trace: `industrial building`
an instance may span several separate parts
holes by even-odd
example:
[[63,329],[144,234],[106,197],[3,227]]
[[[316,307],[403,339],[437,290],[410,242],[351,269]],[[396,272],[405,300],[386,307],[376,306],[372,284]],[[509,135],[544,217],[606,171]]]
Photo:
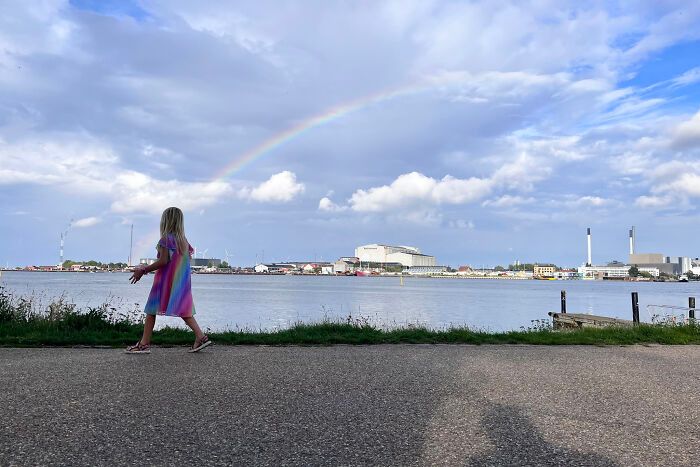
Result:
[[543,265],[535,264],[533,270],[533,275],[543,277],[553,277],[555,272],[555,267],[551,265]]
[[443,274],[447,272],[447,266],[413,266],[408,268],[407,273],[410,275],[426,275],[426,276],[438,274]]
[[634,226],[629,231],[629,254],[628,263],[624,264],[617,262],[610,263],[604,266],[597,266],[592,264],[591,229],[587,228],[587,243],[588,251],[586,264],[578,268],[579,273],[583,279],[621,278],[628,277],[630,266],[636,266],[640,272],[645,272],[654,277],[658,277],[662,274],[675,275],[680,275],[685,274],[692,269],[692,262],[690,258],[686,257],[675,257],[665,256],[661,253],[638,253],[636,250],[636,230]]
[[[594,279],[617,278],[624,278],[629,276],[630,265],[606,265],[602,266],[582,266],[577,269],[582,279]],[[659,277],[660,272],[658,268],[652,267],[644,267],[638,266],[639,272],[646,272],[655,277]]]
[[368,245],[360,246],[355,249],[355,255],[362,263],[367,262],[384,264],[387,263],[398,263],[406,267],[411,267],[422,266],[431,267],[436,266],[436,260],[434,256],[422,254],[418,248],[406,246],[394,246],[379,244],[370,244]]

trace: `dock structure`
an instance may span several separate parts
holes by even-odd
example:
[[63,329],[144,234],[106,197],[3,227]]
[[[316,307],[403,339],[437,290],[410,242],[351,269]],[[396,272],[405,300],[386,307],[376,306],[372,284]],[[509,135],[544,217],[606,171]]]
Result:
[[630,320],[585,314],[571,313],[562,313],[550,312],[547,314],[553,318],[553,329],[566,329],[597,328],[615,326],[631,326],[635,323]]

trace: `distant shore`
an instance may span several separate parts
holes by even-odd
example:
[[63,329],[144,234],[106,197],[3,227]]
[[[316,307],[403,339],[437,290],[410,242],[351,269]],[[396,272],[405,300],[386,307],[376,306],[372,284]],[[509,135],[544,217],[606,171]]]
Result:
[[[570,278],[565,279],[525,276],[477,274],[441,274],[437,273],[423,274],[380,273],[376,274],[369,274],[361,277],[374,277],[417,278],[450,279],[514,280],[519,281],[524,280],[547,281],[588,281],[592,282],[609,281],[650,282],[685,282],[675,279],[660,279],[652,280],[647,278],[617,277],[609,277],[594,280],[590,279]],[[193,271],[193,274],[202,275],[230,275],[253,276],[310,276],[333,277],[354,277],[353,274],[290,273],[264,273],[241,271]],[[81,270],[51,270],[29,269],[4,269],[0,268],[0,272],[45,273],[71,273],[88,274],[117,273],[130,274],[132,270],[97,270],[93,271]]]

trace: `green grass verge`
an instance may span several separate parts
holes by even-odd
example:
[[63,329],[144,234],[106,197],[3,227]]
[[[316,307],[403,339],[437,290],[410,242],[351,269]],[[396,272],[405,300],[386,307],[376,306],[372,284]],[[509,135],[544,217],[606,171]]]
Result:
[[[700,344],[700,326],[677,326],[642,325],[631,328],[586,329],[571,331],[559,331],[543,330],[494,333],[475,331],[464,328],[433,330],[422,328],[406,328],[385,331],[368,326],[334,323],[298,324],[288,329],[273,332],[241,331],[232,331],[209,334],[214,343],[228,345],[322,345],[345,344],[395,344],[402,343],[425,344],[520,344],[543,345],[622,345],[650,343],[667,344]],[[123,346],[138,341],[142,330],[140,325],[87,326],[80,328],[72,328],[61,323],[37,322],[33,323],[0,323],[0,346],[26,347],[47,346]],[[193,340],[193,334],[185,329],[165,328],[154,333],[152,343],[161,346],[190,345]]]
[[[243,330],[209,333],[211,338],[216,344],[233,345],[323,345],[346,344],[395,344],[402,343],[425,344],[520,344],[543,345],[622,345],[656,343],[661,344],[700,344],[700,325],[696,323],[678,325],[671,322],[663,324],[568,331],[552,331],[547,322],[537,321],[534,328],[522,331],[502,332],[487,332],[461,327],[438,330],[410,326],[391,330],[378,329],[367,324],[365,320],[348,320],[348,322],[324,322],[308,324],[296,324],[288,329],[271,332]],[[137,342],[142,332],[142,325],[138,323],[143,314],[136,310],[124,313],[107,304],[81,311],[61,297],[43,308],[33,297],[15,297],[0,287],[0,346],[9,347],[66,346],[123,346]],[[194,335],[188,330],[176,328],[164,328],[154,333],[152,341],[153,345],[191,345]]]

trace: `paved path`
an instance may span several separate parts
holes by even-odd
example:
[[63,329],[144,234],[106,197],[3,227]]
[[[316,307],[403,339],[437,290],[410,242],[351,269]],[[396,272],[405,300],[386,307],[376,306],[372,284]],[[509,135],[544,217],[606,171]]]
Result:
[[0,465],[406,465],[697,465],[700,461],[700,347],[578,347],[394,345],[358,347],[214,347],[200,354],[186,354],[184,348],[156,348],[151,355],[128,355],[108,349],[0,349]]

